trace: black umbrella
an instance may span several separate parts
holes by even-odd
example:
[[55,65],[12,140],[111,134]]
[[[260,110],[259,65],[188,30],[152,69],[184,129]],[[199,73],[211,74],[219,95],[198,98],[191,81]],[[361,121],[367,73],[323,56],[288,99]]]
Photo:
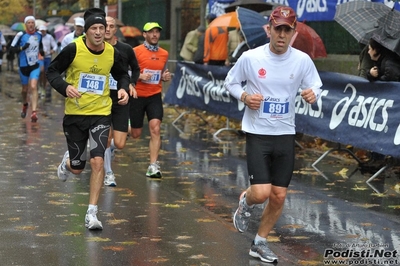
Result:
[[258,13],[252,10],[241,7],[237,7],[236,11],[240,26],[240,29],[244,37],[247,44],[250,49],[260,46],[268,42],[269,40],[263,26],[268,24],[268,20]]
[[[373,33],[382,26],[382,22],[387,20],[390,12],[399,13],[400,15],[400,12],[396,11],[382,3],[378,2],[360,1],[352,1],[337,5],[334,20],[338,22],[342,26],[360,43],[367,44]],[[390,23],[399,24],[399,20],[395,21],[391,21]],[[394,18],[398,18],[397,14]]]
[[262,0],[237,0],[225,8],[225,12],[232,12],[236,10],[236,7],[242,7],[258,12],[260,12],[272,10],[276,7],[280,5],[279,4],[266,2]]
[[373,32],[372,37],[375,40],[383,46],[392,51],[400,55],[400,13],[392,9],[388,15],[378,21],[380,25],[378,29]]

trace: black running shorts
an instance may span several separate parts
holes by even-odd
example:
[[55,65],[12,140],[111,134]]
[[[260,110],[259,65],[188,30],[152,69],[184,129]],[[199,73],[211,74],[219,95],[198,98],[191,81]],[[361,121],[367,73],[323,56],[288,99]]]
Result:
[[148,122],[153,119],[158,119],[162,122],[163,114],[163,105],[161,95],[161,93],[147,97],[140,97],[136,99],[132,97],[130,99],[130,122],[132,128],[142,128],[144,121],[144,116],[147,115]]
[[284,135],[280,136],[264,135],[259,135],[246,133],[246,147],[247,159],[248,175],[250,180],[250,184],[271,184],[275,186],[288,187],[292,177],[294,167],[295,151],[295,135]]
[[64,134],[67,140],[70,162],[71,168],[81,170],[85,167],[87,155],[87,142],[90,141],[90,158],[99,157],[104,158],[104,153],[107,146],[108,139],[111,123],[111,116],[107,116],[65,115],[63,121]]
[[127,105],[122,105],[118,104],[118,91],[116,90],[110,90],[110,96],[112,100],[112,109],[111,113],[112,117],[112,124],[113,130],[119,131],[122,132],[128,132],[129,115],[129,101]]

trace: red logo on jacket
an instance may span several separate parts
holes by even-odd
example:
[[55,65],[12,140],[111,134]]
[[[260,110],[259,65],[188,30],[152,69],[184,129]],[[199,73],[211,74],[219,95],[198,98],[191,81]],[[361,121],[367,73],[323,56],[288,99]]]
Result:
[[267,71],[264,69],[262,68],[258,70],[259,79],[260,78],[265,78],[266,76]]

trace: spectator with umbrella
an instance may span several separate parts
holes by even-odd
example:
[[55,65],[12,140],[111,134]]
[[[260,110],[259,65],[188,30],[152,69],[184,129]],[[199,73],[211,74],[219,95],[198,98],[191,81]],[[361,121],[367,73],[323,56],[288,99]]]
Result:
[[375,40],[371,38],[369,42],[368,49],[368,53],[371,58],[371,60],[375,62],[375,66],[371,68],[367,75],[368,80],[371,81],[381,80],[384,81],[400,81],[400,57],[380,44]]
[[235,49],[229,56],[226,62],[227,67],[228,66],[231,64],[235,64],[236,62],[239,58],[245,51],[249,50],[249,46],[248,46],[243,34],[239,29],[238,32],[240,42]]
[[71,33],[70,27],[67,26],[62,24],[60,24],[56,26],[54,30],[54,35],[57,42],[61,43],[66,35],[70,33]]

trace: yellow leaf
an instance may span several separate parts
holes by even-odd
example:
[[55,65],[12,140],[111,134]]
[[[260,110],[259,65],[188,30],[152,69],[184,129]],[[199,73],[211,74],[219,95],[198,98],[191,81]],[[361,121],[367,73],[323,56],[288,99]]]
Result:
[[50,200],[52,201],[48,201],[48,204],[57,205],[69,205],[73,204],[72,202],[62,201],[64,200],[60,201],[54,201]]
[[361,191],[369,189],[365,187],[358,187],[356,184],[354,188],[350,188],[353,190],[357,190],[355,191],[361,190]]
[[289,189],[287,192],[289,194],[294,194],[305,193],[302,191]]
[[341,176],[342,177],[347,179],[348,178],[347,173],[349,169],[348,168],[344,168],[342,169],[338,172],[336,172],[333,174]]
[[135,241],[125,241],[123,242],[116,242],[117,244],[126,245],[134,245],[139,244]]
[[286,228],[297,229],[305,227],[302,225],[295,224],[292,224],[288,225],[282,226],[282,228],[285,228],[288,229]]
[[310,239],[310,237],[304,236],[293,236],[288,238],[292,239],[301,240],[305,240]]
[[178,204],[165,204],[164,207],[171,208],[179,208],[182,207]]
[[18,230],[29,231],[35,230],[37,227],[38,226],[19,226],[15,228]]
[[353,204],[356,206],[366,208],[377,207],[381,205],[379,204],[371,204],[365,203],[367,204]]
[[200,254],[198,255],[193,255],[188,258],[193,259],[204,259],[209,258],[203,255],[204,254]]
[[190,201],[182,200],[176,200],[178,201],[174,201],[178,203],[185,204],[190,203]]
[[398,193],[400,193],[400,183],[398,183],[394,186],[394,190]]
[[316,201],[312,201],[309,203],[314,204],[320,204],[325,202],[321,200],[314,200]]
[[114,219],[110,220],[107,220],[108,223],[112,225],[115,225],[128,222],[128,220],[124,219]]
[[42,145],[41,148],[46,149],[50,149],[54,147],[50,145],[49,145]]
[[62,235],[65,236],[78,236],[83,234],[80,232],[66,231],[68,232],[63,232]]
[[197,222],[215,222],[215,220],[211,219],[196,219]]
[[389,205],[388,208],[396,209],[400,209],[400,205]]
[[386,192],[380,193],[373,192],[371,195],[377,197],[387,197],[389,196],[385,193],[388,191],[384,191]]
[[157,263],[161,262],[160,263],[162,262],[166,262],[170,260],[166,258],[154,258],[156,259],[151,259],[148,261],[152,262]]
[[108,238],[94,237],[89,237],[88,236],[87,241],[92,242],[108,242],[112,240]]
[[179,248],[184,249],[187,248],[185,249],[192,248],[192,246],[188,244],[177,244],[176,247]]
[[122,251],[126,248],[119,246],[107,246],[102,248],[104,249],[102,250],[111,250],[116,252],[121,251]]
[[361,223],[362,226],[372,226],[375,224],[369,223]]
[[177,236],[176,240],[177,239],[180,240],[184,240],[194,238],[191,236]]
[[347,235],[344,237],[349,238],[359,238],[359,235]]
[[178,182],[179,184],[186,185],[190,185],[194,183],[195,182]]
[[275,242],[280,242],[280,238],[277,236],[268,236],[267,238],[268,242],[272,242],[270,243]]
[[130,194],[122,194],[119,196],[124,197],[133,197],[136,195],[132,193],[128,193]]
[[52,236],[52,234],[46,233],[40,233],[36,234],[36,236],[41,237],[47,237]]
[[179,164],[181,165],[191,165],[194,163],[191,161],[184,161]]

